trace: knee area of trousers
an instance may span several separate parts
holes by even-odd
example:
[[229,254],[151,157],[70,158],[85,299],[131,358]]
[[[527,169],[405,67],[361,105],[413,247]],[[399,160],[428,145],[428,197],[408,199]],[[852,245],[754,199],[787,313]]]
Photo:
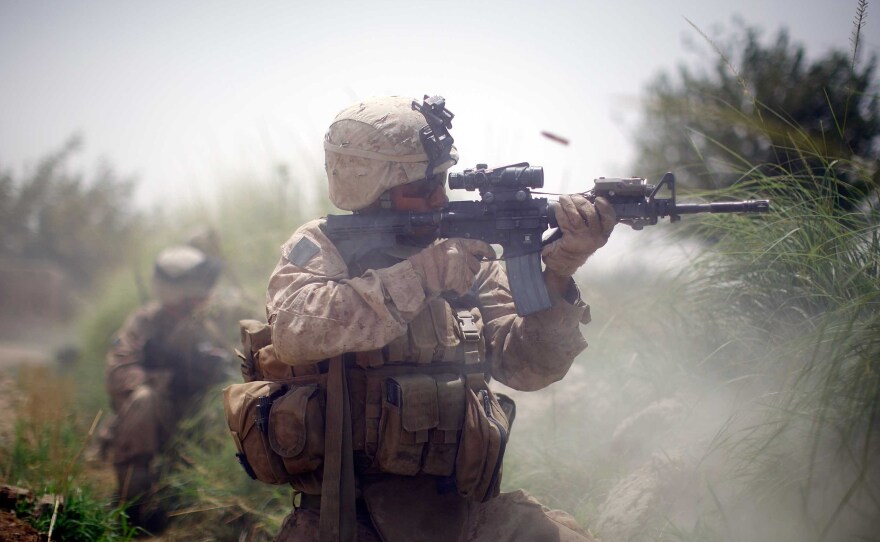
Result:
[[157,396],[155,391],[151,386],[145,385],[140,385],[133,390],[129,397],[128,401],[131,406],[137,408],[148,407],[156,403]]

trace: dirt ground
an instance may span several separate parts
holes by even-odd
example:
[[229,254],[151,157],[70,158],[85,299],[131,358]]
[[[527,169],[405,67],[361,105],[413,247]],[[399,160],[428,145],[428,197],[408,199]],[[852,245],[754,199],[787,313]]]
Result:
[[36,542],[45,540],[45,537],[41,536],[35,529],[28,524],[18,519],[13,512],[0,510],[0,540],[6,541],[23,542]]

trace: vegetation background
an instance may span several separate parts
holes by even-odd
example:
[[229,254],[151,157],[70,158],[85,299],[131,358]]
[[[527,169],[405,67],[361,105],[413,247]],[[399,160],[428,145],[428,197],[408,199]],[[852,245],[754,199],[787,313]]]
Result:
[[[771,198],[774,212],[764,217],[694,217],[639,233],[628,257],[615,266],[587,266],[578,278],[595,319],[584,331],[591,344],[565,380],[536,395],[512,392],[520,406],[505,466],[505,489],[526,488],[546,504],[568,510],[604,540],[876,540],[880,531],[880,478],[877,430],[880,412],[880,248],[878,197],[880,115],[875,58],[859,54],[868,2],[857,2],[851,47],[812,60],[782,32],[767,40],[750,27],[736,27],[719,37],[695,28],[698,46],[710,50],[708,66],[682,67],[677,74],[663,74],[645,91],[645,125],[634,170],[652,174],[671,169],[692,189],[681,199]],[[88,178],[70,164],[82,141],[74,137],[22,178],[0,171],[0,257],[65,272],[60,289],[75,292],[57,326],[59,360],[51,366],[26,366],[14,372],[16,424],[4,430],[0,458],[0,481],[66,497],[64,511],[53,525],[56,539],[130,539],[135,533],[125,524],[124,511],[106,507],[110,481],[89,452],[96,420],[107,408],[101,366],[109,337],[145,295],[143,287],[156,251],[206,225],[216,229],[227,264],[226,285],[243,291],[246,309],[259,316],[266,280],[278,257],[278,246],[301,222],[332,210],[297,197],[295,186],[321,178],[291,178],[282,163],[272,178],[234,178],[201,202],[144,211],[130,204],[132,181],[104,165]],[[166,490],[177,520],[165,539],[263,540],[276,531],[289,506],[289,491],[253,483],[235,465],[217,392],[181,433],[183,466],[168,476]],[[25,334],[44,315],[20,313],[5,324]],[[51,519],[33,507],[20,511],[46,532]],[[4,305],[17,294],[5,291]]]

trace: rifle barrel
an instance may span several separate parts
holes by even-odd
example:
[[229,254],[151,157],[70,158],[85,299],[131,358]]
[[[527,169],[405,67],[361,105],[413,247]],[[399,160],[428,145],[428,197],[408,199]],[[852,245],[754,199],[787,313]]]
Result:
[[727,202],[718,202],[703,204],[675,204],[675,214],[719,213],[748,213],[769,212],[769,200],[747,200],[749,201]]

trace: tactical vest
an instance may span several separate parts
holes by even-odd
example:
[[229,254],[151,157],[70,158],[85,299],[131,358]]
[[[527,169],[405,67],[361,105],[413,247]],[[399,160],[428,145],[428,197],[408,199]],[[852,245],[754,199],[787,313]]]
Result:
[[[345,368],[354,471],[358,474],[431,475],[444,478],[464,497],[484,501],[499,494],[502,458],[515,410],[512,400],[489,390],[480,310],[471,303],[435,298],[409,324],[406,332],[379,350],[346,354],[335,359],[304,366],[288,366],[279,360],[271,343],[271,329],[267,324],[252,320],[241,321],[243,384],[231,386],[224,391],[228,423],[238,449],[238,459],[251,477],[270,483],[288,483],[308,494],[321,494],[320,472],[324,464],[323,452],[331,437],[342,429],[331,425],[328,404],[335,397],[328,380],[333,362]],[[350,266],[354,276],[359,267],[382,265],[373,261]]]

